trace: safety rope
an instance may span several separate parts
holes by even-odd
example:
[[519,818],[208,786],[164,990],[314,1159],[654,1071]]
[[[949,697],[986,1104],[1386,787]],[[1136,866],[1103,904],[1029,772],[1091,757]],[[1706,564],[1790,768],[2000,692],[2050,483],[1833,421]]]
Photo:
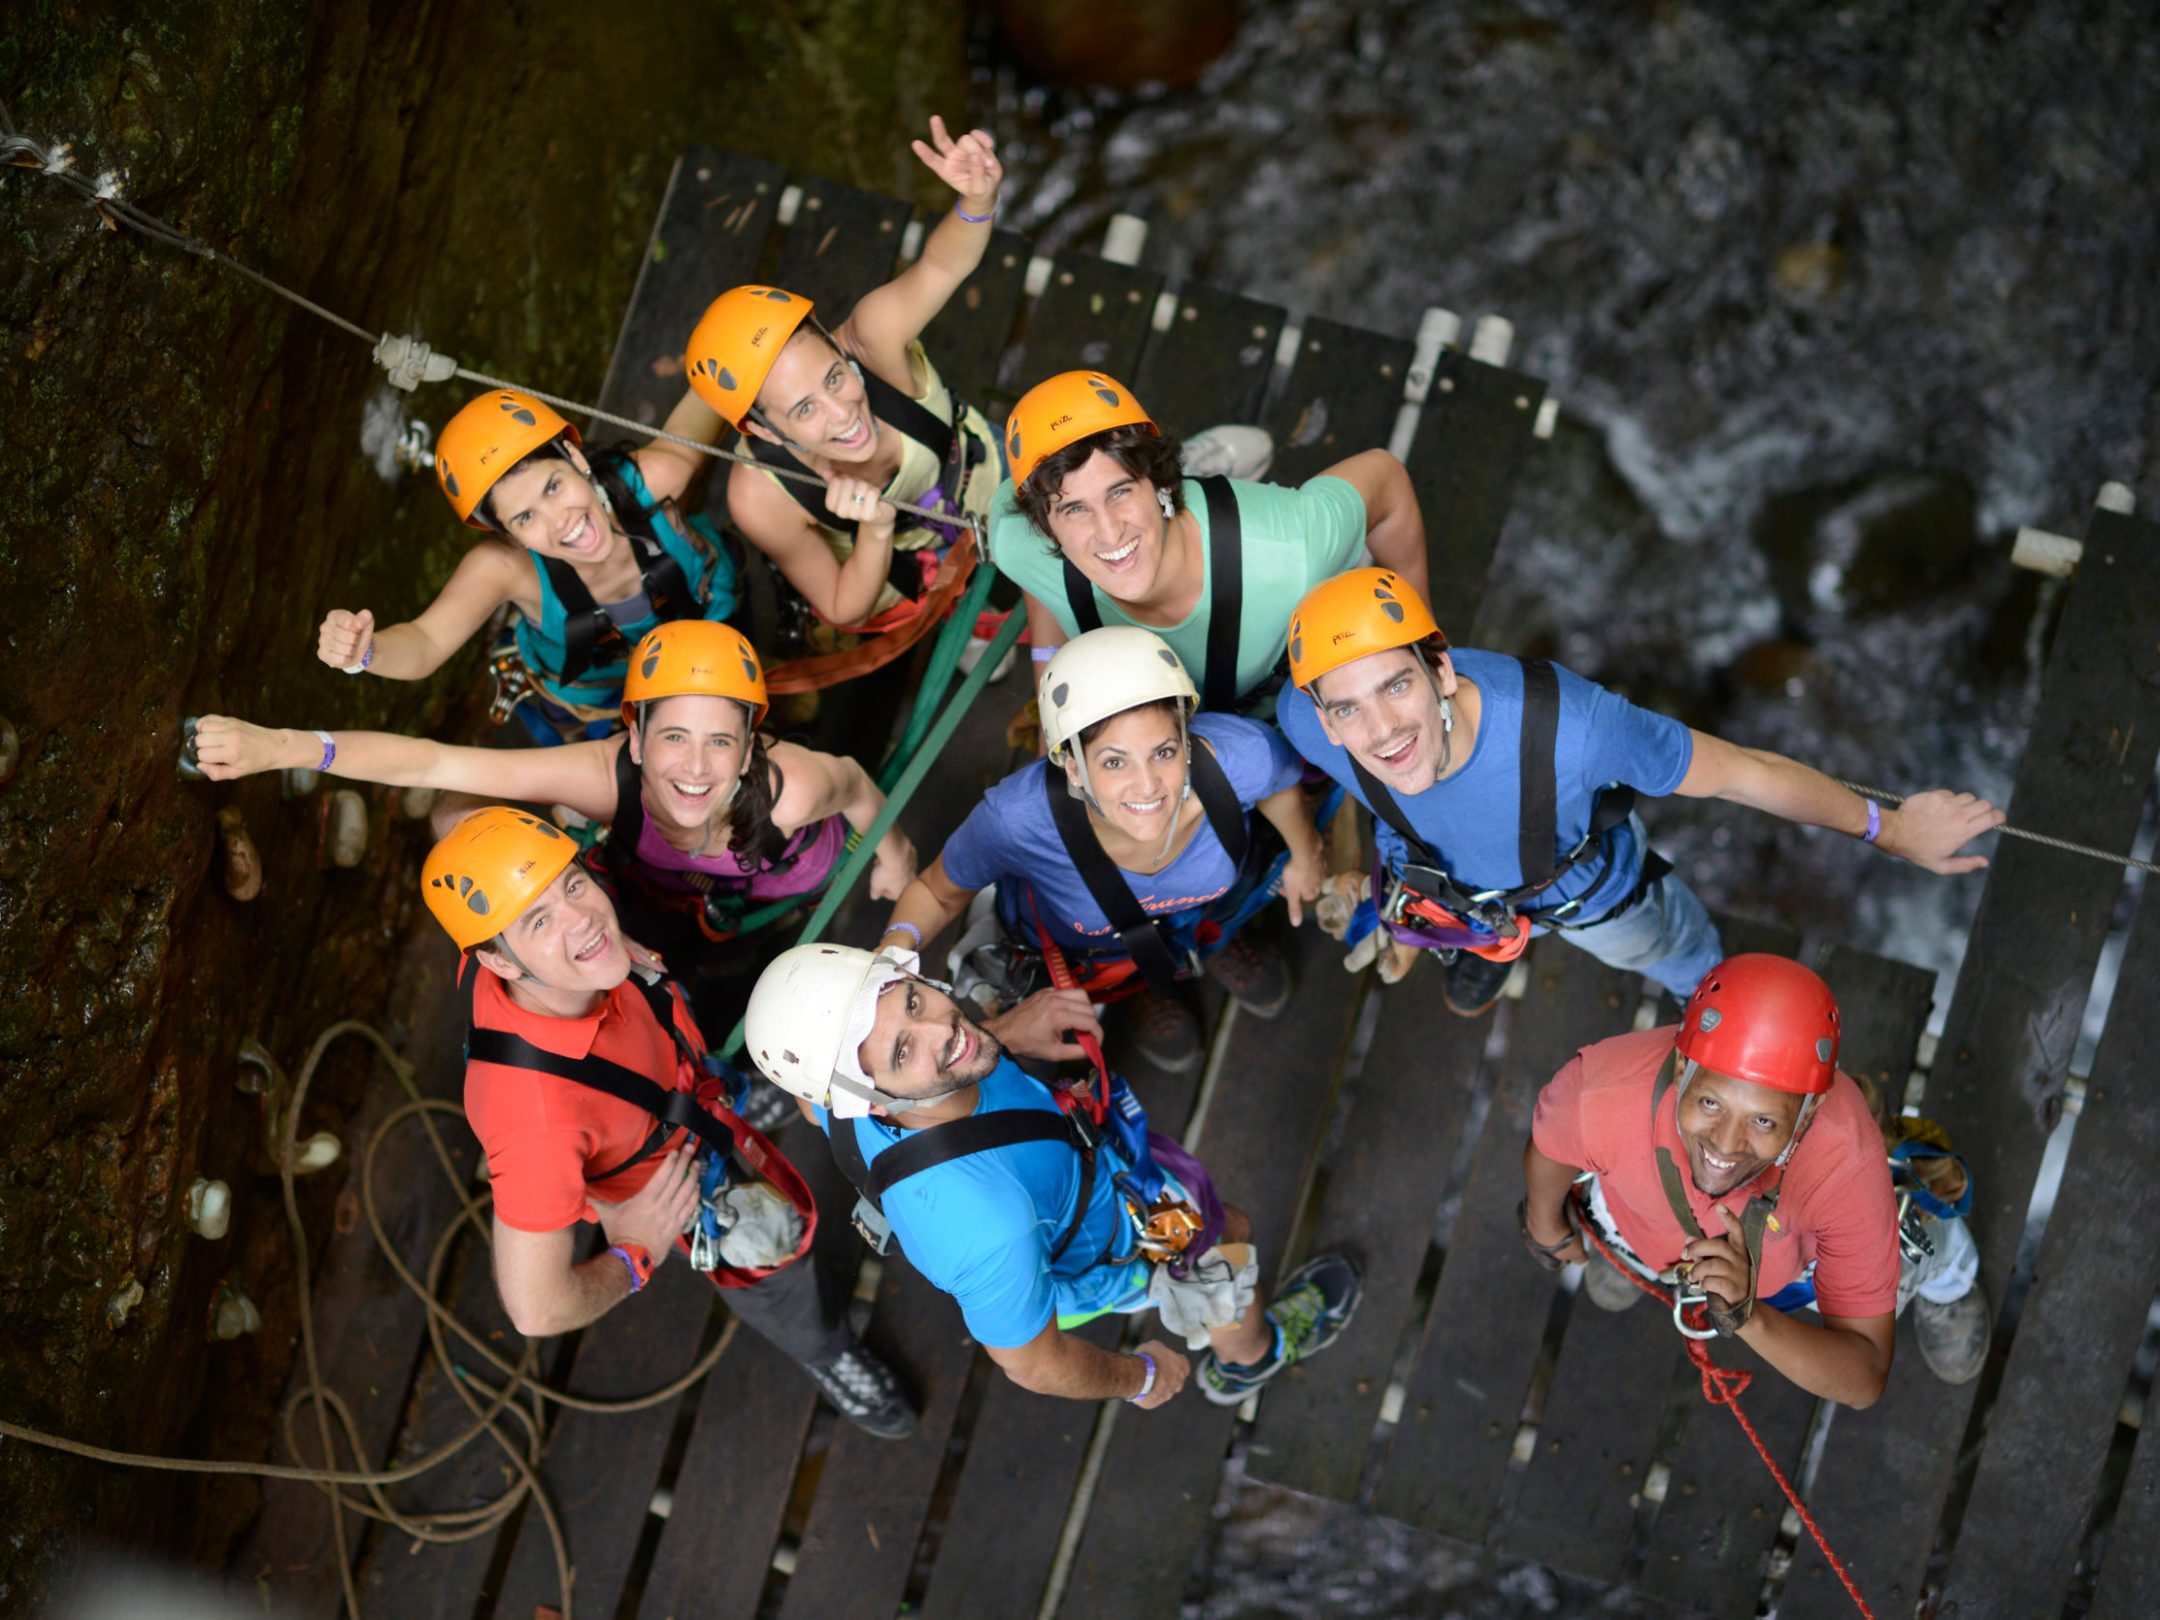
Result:
[[[1829,1544],[1824,1532],[1740,1405],[1739,1398],[1750,1386],[1754,1375],[1743,1369],[1721,1367],[1711,1360],[1706,1339],[1685,1338],[1686,1357],[1699,1373],[1705,1402],[1728,1410],[1745,1434],[1862,1616],[1869,1620],[1877,1619],[1847,1568]],[[1576,1229],[1615,1270],[1642,1291],[1671,1308],[1674,1294],[1641,1276],[1617,1256],[1587,1219],[1574,1222]],[[1689,1306],[1695,1328],[1703,1329],[1707,1313],[1702,1305]]]
[[[2106,851],[2099,848],[2005,824],[1993,830],[2001,834],[2149,873],[2160,873],[2160,863],[2130,855]],[[1865,798],[1873,799],[1891,808],[1897,808],[1907,802],[1903,796],[1838,778],[1832,778],[1841,786]]]
[[[702,1379],[729,1349],[738,1325],[732,1316],[717,1341],[680,1376],[648,1394],[602,1401],[553,1388],[536,1376],[537,1348],[530,1340],[513,1362],[454,1314],[443,1298],[443,1277],[460,1235],[469,1226],[487,1243],[491,1231],[487,1196],[474,1197],[432,1116],[466,1117],[459,1104],[419,1094],[411,1067],[371,1025],[345,1019],[319,1035],[296,1078],[277,1141],[285,1213],[292,1235],[305,1383],[285,1406],[281,1425],[287,1450],[295,1457],[305,1457],[297,1427],[304,1407],[314,1408],[321,1465],[162,1457],[97,1446],[0,1418],[0,1436],[110,1465],[186,1474],[236,1475],[314,1483],[329,1499],[333,1540],[346,1610],[356,1620],[362,1615],[345,1518],[348,1511],[390,1526],[417,1542],[445,1544],[491,1534],[530,1497],[548,1535],[556,1568],[562,1620],[573,1620],[573,1570],[561,1518],[539,1477],[546,1439],[540,1404],[601,1415],[626,1415],[673,1399]],[[396,1467],[371,1471],[363,1466],[369,1453],[350,1405],[321,1378],[308,1261],[313,1251],[299,1213],[293,1165],[299,1120],[315,1071],[332,1043],[347,1035],[361,1035],[379,1051],[409,1098],[372,1133],[362,1160],[360,1194],[373,1239],[398,1279],[422,1301],[435,1360],[473,1420],[437,1449]],[[394,1129],[418,1119],[461,1208],[436,1241],[423,1278],[412,1272],[385,1225],[374,1185],[377,1156]],[[502,1495],[473,1507],[427,1513],[402,1511],[389,1502],[385,1488],[420,1478],[485,1436],[501,1449],[514,1479]],[[452,1350],[449,1334],[503,1379],[493,1385]],[[362,1467],[338,1469],[337,1437]],[[515,1417],[523,1438],[512,1437],[496,1420]]]
[[[484,387],[521,391],[567,414],[580,414],[643,436],[676,444],[713,458],[758,467],[778,477],[818,488],[827,488],[826,480],[814,472],[767,464],[748,454],[684,436],[588,404],[467,367],[413,336],[373,332],[264,275],[169,222],[126,201],[119,171],[108,169],[92,181],[76,170],[71,143],[63,141],[49,147],[15,130],[4,102],[0,101],[0,163],[39,171],[77,193],[101,218],[108,229],[128,228],[170,247],[216,263],[369,344],[392,387],[411,393],[420,383],[461,379]],[[883,497],[898,512],[935,522],[951,523],[956,513]]]

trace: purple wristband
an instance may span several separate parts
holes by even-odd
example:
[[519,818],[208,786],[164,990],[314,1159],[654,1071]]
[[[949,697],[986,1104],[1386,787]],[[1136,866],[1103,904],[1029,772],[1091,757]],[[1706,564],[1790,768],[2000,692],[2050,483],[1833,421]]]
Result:
[[336,757],[336,745],[329,732],[318,729],[312,733],[323,743],[323,753],[321,761],[316,768],[319,773],[329,771]]
[[991,211],[981,216],[970,215],[957,202],[952,210],[959,219],[969,223],[990,223],[995,217],[995,205],[993,204]]
[[632,1293],[640,1291],[645,1284],[645,1278],[641,1275],[638,1267],[626,1250],[619,1246],[611,1246],[608,1251],[622,1262],[630,1276]]
[[1143,1386],[1140,1391],[1125,1398],[1129,1403],[1137,1403],[1146,1399],[1152,1392],[1155,1386],[1157,1377],[1157,1366],[1152,1355],[1143,1349],[1133,1353],[1144,1363],[1145,1370]]
[[1866,799],[1867,827],[1862,835],[1863,841],[1871,845],[1877,843],[1882,827],[1881,809],[1877,802],[1871,799]]

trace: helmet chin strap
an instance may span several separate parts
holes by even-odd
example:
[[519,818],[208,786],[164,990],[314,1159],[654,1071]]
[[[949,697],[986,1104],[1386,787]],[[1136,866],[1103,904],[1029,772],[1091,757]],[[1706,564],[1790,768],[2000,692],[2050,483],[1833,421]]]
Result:
[[1452,760],[1452,732],[1454,717],[1451,699],[1440,689],[1437,677],[1422,657],[1417,657],[1418,666],[1423,670],[1437,703],[1442,727],[1441,757],[1434,776],[1436,780],[1447,772]]
[[[1184,703],[1178,700],[1175,704],[1181,749],[1186,767],[1185,778],[1174,809],[1181,809],[1184,803],[1193,797],[1192,772],[1192,742]],[[1080,778],[1077,794],[1094,814],[1106,821],[1113,820],[1095,793],[1084,750],[1076,746],[1074,752]],[[1166,858],[1177,833],[1180,816],[1174,813],[1169,816],[1163,841],[1155,856],[1157,865]]]

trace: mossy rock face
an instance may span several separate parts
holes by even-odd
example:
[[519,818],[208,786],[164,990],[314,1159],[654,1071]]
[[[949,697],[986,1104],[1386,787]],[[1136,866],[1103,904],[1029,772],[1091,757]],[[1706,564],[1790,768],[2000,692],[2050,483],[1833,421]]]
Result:
[[[350,872],[321,860],[320,797],[281,802],[273,777],[226,786],[180,783],[173,769],[182,715],[222,711],[277,725],[459,730],[476,715],[477,648],[427,684],[344,679],[314,658],[315,625],[328,607],[370,607],[390,622],[425,604],[466,543],[428,479],[381,476],[359,448],[363,408],[384,389],[364,345],[204,261],[103,227],[69,193],[28,170],[0,172],[0,339],[15,421],[0,441],[0,698],[21,754],[0,790],[0,1367],[10,1417],[98,1443],[151,1452],[265,1455],[292,1350],[291,1266],[274,1182],[253,1159],[257,1101],[234,1090],[234,1051],[252,1033],[288,1067],[335,1017],[399,1018],[385,1003],[393,960],[424,918],[415,880],[427,833],[371,792],[371,849]],[[70,139],[86,171],[120,170],[129,198],[370,328],[414,331],[470,365],[587,399],[598,389],[674,154],[695,139],[869,186],[916,188],[906,137],[964,107],[961,0],[714,7],[680,0],[640,9],[635,26],[593,7],[321,7],[285,0],[150,7],[22,1],[0,36],[0,79],[15,126],[41,139]],[[241,1480],[195,1490],[10,1444],[0,1448],[0,1610],[33,1608],[89,1525],[146,1549],[214,1563],[255,1498]],[[214,818],[238,807],[263,856],[264,893],[243,906],[222,892]],[[200,1174],[233,1184],[233,1230],[214,1244],[187,1232],[186,1186]],[[368,1074],[355,1055],[325,1068],[307,1127],[338,1129]],[[228,1275],[264,1308],[261,1334],[213,1345],[207,1315]],[[404,410],[439,426],[466,391],[425,388]],[[305,1184],[322,1231],[335,1176]]]

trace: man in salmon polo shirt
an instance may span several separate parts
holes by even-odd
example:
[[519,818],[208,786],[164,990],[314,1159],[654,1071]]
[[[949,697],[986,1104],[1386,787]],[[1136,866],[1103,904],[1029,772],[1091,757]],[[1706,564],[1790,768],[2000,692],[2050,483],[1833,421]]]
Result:
[[1525,1154],[1524,1240],[1541,1264],[1585,1263],[1584,1292],[1602,1309],[1627,1309],[1643,1292],[1579,1235],[1587,1225],[1635,1275],[1704,1296],[1711,1320],[1811,1394],[1863,1408],[1881,1396],[1892,1363],[1896,1315],[1914,1301],[1913,1328],[1924,1363],[1946,1383],[1974,1379],[1985,1361],[1993,1315],[1978,1281],[1978,1253],[1961,1220],[1898,1205],[1882,1135],[1856,1082],[1836,1068],[1840,1018],[1828,985],[1802,964],[1775,955],[1741,954],[1711,969],[1688,1001],[1681,1024],[1614,1037],[1584,1048],[1541,1089]]

